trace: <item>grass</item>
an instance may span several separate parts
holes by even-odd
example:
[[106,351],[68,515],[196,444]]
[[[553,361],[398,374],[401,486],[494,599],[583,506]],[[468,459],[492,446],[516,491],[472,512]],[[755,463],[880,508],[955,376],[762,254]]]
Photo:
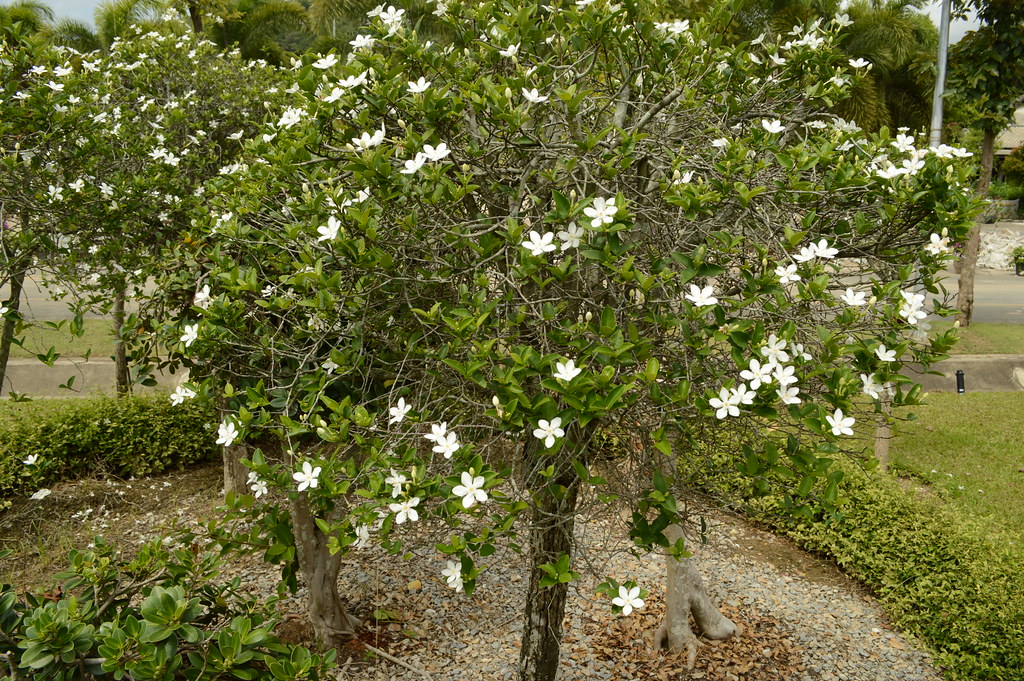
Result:
[[891,460],[894,468],[907,472],[927,483],[942,499],[975,515],[986,516],[999,526],[1017,532],[1024,528],[1024,466],[1020,445],[1024,438],[1024,392],[1006,393],[931,394],[928,405],[916,408],[917,420],[898,424],[895,431],[897,435],[891,444]]
[[[960,340],[953,350],[953,354],[1024,354],[1024,324],[1000,323],[972,323],[969,327],[960,329]],[[948,330],[952,325],[952,321],[933,322],[933,331],[940,332]]]
[[80,337],[76,337],[71,334],[66,323],[62,325],[58,322],[44,322],[25,330],[23,346],[12,345],[11,358],[34,358],[39,354],[45,354],[51,346],[63,357],[82,357],[89,356],[95,358],[105,358],[113,354],[114,343],[110,319],[85,319],[83,324],[84,334]]

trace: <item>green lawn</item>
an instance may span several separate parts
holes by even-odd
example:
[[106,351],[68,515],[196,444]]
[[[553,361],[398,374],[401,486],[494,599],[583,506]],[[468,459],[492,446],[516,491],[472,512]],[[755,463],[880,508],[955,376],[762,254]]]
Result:
[[931,393],[926,406],[914,408],[918,420],[897,424],[896,436],[891,445],[891,460],[894,468],[909,472],[927,483],[943,498],[976,514],[992,517],[997,524],[1019,533],[1024,526],[1024,440],[1024,392],[1014,393],[971,393],[960,395],[949,393]]
[[[1024,324],[998,323],[972,323],[969,327],[960,329],[960,341],[953,350],[953,354],[1024,354]],[[952,321],[941,321],[932,324],[934,331],[946,331],[952,326]]]
[[54,347],[56,352],[66,357],[84,357],[89,350],[93,358],[105,358],[113,354],[112,323],[107,319],[85,319],[84,324],[84,334],[80,337],[76,337],[71,334],[66,323],[59,329],[52,328],[44,322],[25,331],[23,347],[11,346],[11,358],[31,358],[39,354],[45,354],[50,347]]

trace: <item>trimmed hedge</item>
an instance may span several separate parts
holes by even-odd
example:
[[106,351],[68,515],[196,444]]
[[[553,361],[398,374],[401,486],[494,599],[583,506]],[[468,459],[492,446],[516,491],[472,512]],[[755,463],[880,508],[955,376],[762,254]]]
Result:
[[[847,573],[872,589],[897,624],[926,643],[951,680],[1024,681],[1024,533],[1007,533],[995,528],[994,524],[921,494],[902,488],[895,479],[880,473],[871,478],[851,465],[840,487],[841,504],[839,513],[795,520],[778,512],[782,496],[749,497],[758,517],[806,549],[833,559]],[[744,485],[734,472],[718,476],[718,491],[738,492],[739,484],[750,490],[749,478]]]
[[[123,477],[147,475],[185,466],[214,456],[217,450],[214,425],[217,418],[210,408],[192,403],[172,406],[165,394],[141,397],[41,400],[32,403],[0,403],[0,509],[9,504],[4,501],[14,495],[31,493],[60,481],[94,475]],[[22,463],[32,455],[38,458],[33,466]]]

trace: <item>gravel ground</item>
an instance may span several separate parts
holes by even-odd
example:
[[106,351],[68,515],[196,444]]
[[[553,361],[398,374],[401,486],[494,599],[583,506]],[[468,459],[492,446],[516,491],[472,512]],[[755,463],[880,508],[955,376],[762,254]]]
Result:
[[[712,598],[730,618],[744,626],[743,636],[728,642],[706,641],[699,651],[695,669],[688,674],[681,656],[652,652],[649,641],[663,614],[664,563],[656,556],[635,557],[609,527],[595,522],[578,524],[594,572],[623,581],[634,579],[650,592],[644,608],[625,618],[611,614],[609,600],[592,592],[599,580],[586,575],[571,593],[566,615],[560,681],[705,679],[779,681],[929,681],[943,679],[922,646],[894,630],[881,609],[859,584],[844,577],[832,565],[807,556],[787,542],[735,518],[720,516],[708,546],[690,546]],[[421,555],[412,543],[414,556],[408,560],[370,551],[342,567],[341,592],[365,619],[375,610],[395,620],[376,624],[361,641],[389,653],[395,661],[372,656],[358,642],[338,657],[343,666],[338,678],[366,681],[429,679],[458,681],[514,679],[526,586],[522,558],[513,553],[493,555],[472,599],[451,592],[440,575],[446,560],[426,544]],[[281,635],[303,641],[310,634],[304,619],[302,590],[284,606],[297,615],[288,619]],[[265,568],[254,565],[242,569],[243,576],[255,587],[269,592],[275,585]]]

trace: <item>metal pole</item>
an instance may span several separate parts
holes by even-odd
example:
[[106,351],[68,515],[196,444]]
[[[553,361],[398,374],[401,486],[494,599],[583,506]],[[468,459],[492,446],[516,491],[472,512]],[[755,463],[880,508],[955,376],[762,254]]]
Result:
[[936,81],[933,94],[932,114],[929,141],[931,146],[936,147],[941,143],[941,137],[943,121],[943,99],[946,75],[949,40],[950,12],[951,0],[942,0],[940,15],[939,38]]

